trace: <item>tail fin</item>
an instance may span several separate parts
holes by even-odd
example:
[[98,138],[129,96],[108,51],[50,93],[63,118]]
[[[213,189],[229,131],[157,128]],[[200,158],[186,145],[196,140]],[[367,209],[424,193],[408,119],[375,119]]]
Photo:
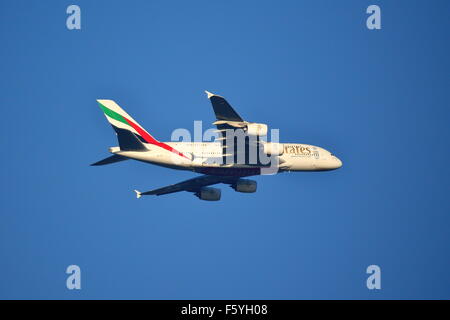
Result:
[[115,131],[116,131],[120,149],[122,151],[146,151],[148,150],[144,145],[140,139],[138,139],[136,135],[132,132],[128,130],[114,127]]
[[153,137],[129,115],[118,105],[112,100],[107,100],[99,99],[97,101],[100,107],[103,111],[108,121],[113,127],[116,132],[118,132],[117,128],[118,129],[126,130],[131,132],[142,142],[156,144],[159,142]]
[[[100,107],[103,111],[107,119],[117,133],[121,150],[137,151],[144,150],[145,147],[142,142],[155,145],[189,160],[191,160],[191,158],[167,144],[160,142],[153,137],[119,106],[114,101],[101,99],[97,101]],[[137,144],[136,138],[141,141]]]

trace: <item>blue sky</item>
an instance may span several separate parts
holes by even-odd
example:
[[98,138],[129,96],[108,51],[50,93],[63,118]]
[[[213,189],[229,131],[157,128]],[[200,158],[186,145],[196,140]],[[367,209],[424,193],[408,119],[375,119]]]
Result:
[[[0,298],[57,299],[383,299],[450,298],[449,165],[449,1],[169,1],[4,1],[0,2],[1,130]],[[188,193],[136,199],[132,189],[148,190],[194,177],[192,173],[172,170],[131,161],[103,167],[88,167],[92,163],[108,155],[107,148],[116,145],[114,134],[94,100],[98,98],[114,99],[158,139],[168,141],[174,128],[193,128],[193,120],[203,120],[205,125],[214,121],[212,109],[203,89],[224,95],[245,119],[279,128],[281,141],[315,144],[331,151],[344,161],[344,167],[334,172],[296,173],[257,177],[259,191],[254,194],[242,194],[222,185],[222,201],[213,203],[202,201]],[[372,292],[366,288],[366,267],[374,263],[382,267],[382,290]],[[82,30],[69,31],[66,27],[66,7],[73,3],[81,6]],[[382,13],[382,30],[371,31],[366,28],[366,7],[378,3]],[[83,289],[70,291],[65,287],[67,265],[80,265]]]

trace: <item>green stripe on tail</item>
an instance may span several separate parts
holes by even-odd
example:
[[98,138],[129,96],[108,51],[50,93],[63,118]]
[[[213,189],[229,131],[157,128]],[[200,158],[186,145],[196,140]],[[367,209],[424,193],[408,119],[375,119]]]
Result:
[[116,112],[104,106],[99,102],[98,103],[100,107],[107,116],[113,119],[123,123],[127,125],[129,125],[129,124],[125,119],[125,118]]

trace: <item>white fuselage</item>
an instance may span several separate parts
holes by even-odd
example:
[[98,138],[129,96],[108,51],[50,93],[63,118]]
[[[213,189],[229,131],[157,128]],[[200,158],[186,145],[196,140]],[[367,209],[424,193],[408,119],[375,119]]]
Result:
[[[273,156],[272,161],[266,165],[246,164],[244,162],[228,163],[222,163],[222,147],[220,142],[166,142],[166,144],[187,156],[184,157],[153,144],[144,144],[149,151],[122,151],[117,147],[109,148],[112,153],[137,160],[175,169],[186,170],[218,175],[243,175],[241,176],[261,174],[253,170],[270,166],[276,166],[277,171],[319,171],[336,169],[342,167],[342,162],[335,156],[325,149],[316,146],[304,144],[286,143],[280,144],[280,151],[278,156]],[[254,171],[244,171],[245,168],[251,169]]]

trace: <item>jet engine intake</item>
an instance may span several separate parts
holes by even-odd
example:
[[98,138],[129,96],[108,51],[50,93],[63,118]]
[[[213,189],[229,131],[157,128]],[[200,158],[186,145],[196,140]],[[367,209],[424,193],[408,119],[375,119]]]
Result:
[[257,182],[253,180],[247,179],[238,179],[236,183],[232,185],[232,187],[235,191],[245,193],[252,193],[256,192],[257,186]]
[[209,201],[216,201],[220,200],[221,196],[221,190],[216,188],[210,187],[202,187],[199,191],[194,194],[199,198],[199,199]]
[[253,136],[266,136],[268,132],[268,126],[265,124],[254,123],[250,123],[248,124],[247,125],[247,134]]
[[283,154],[284,152],[284,148],[283,144],[279,143],[275,143],[267,142],[269,143],[264,143],[263,148],[265,154],[268,155],[274,155],[279,156]]

